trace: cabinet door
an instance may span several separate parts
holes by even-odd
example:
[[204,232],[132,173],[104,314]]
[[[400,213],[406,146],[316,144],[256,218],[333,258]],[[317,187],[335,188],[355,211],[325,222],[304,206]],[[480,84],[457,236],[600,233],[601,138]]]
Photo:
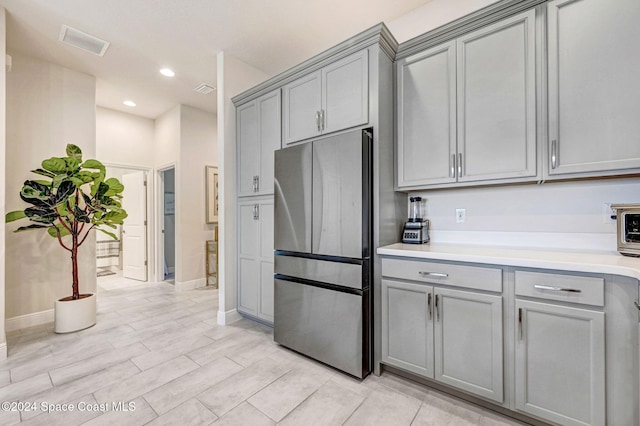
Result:
[[604,313],[595,311],[521,300],[516,300],[516,408],[533,415],[564,425],[605,425],[605,360]]
[[497,295],[489,295],[466,291],[437,288],[435,292],[435,321],[434,325],[435,341],[435,379],[444,383],[497,402],[503,402],[503,346],[502,297]]
[[283,87],[283,108],[284,144],[288,144],[319,135],[321,131],[319,119],[319,114],[321,110],[321,71],[317,71],[292,82]]
[[259,194],[273,194],[274,190],[273,186],[274,176],[274,151],[281,148],[281,113],[280,90],[278,89],[258,99],[257,102],[259,117],[259,132],[260,166],[259,178],[257,185]]
[[399,61],[397,65],[397,183],[400,188],[421,185],[455,182],[456,128],[456,87],[455,42],[450,42],[445,44]]
[[600,0],[558,0],[547,3],[548,17],[549,153],[549,175],[611,171],[640,168],[640,103],[637,98],[640,88],[640,55],[636,52],[640,42],[640,2],[636,0],[617,0],[613,3]]
[[368,123],[368,51],[364,50],[355,54],[329,65],[322,69],[322,128],[324,134]]
[[433,287],[424,285],[406,283],[382,279],[382,362],[393,365],[426,377],[433,378]]
[[238,204],[238,231],[239,235],[238,262],[238,311],[252,315],[257,315],[258,311],[259,289],[259,246],[256,242],[256,238],[259,234],[259,223],[257,219],[256,214],[258,204],[251,202],[243,202]]
[[255,195],[255,179],[260,173],[260,149],[258,135],[258,109],[255,101],[239,107],[237,111],[237,145],[238,159],[237,163],[238,167],[238,196]]
[[458,122],[458,181],[475,181],[536,176],[536,161],[535,10],[530,10],[459,38],[457,42],[457,61],[458,89],[457,100]]
[[274,207],[273,200],[260,202],[259,206],[258,217],[259,217],[260,253],[259,302],[257,317],[273,323],[274,298],[274,226]]

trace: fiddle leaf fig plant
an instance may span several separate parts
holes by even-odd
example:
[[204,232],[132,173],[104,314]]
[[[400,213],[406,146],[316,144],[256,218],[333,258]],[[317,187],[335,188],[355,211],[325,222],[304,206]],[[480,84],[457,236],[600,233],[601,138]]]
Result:
[[42,161],[41,167],[31,171],[42,178],[25,181],[20,193],[20,198],[30,205],[23,210],[6,213],[5,222],[11,222],[24,219],[31,223],[20,227],[13,232],[20,232],[41,229],[45,229],[51,237],[56,238],[62,248],[70,252],[72,263],[72,296],[66,299],[80,299],[78,277],[78,249],[85,241],[94,228],[117,240],[116,235],[104,228],[114,229],[122,224],[127,215],[120,202],[124,186],[115,178],[106,179],[106,169],[102,163],[93,159],[83,161],[81,148],[69,143],[66,148],[66,157],[53,157]]

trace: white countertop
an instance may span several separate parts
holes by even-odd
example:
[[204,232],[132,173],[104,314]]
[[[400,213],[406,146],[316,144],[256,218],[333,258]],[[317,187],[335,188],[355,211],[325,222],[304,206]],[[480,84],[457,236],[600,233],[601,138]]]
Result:
[[498,246],[433,243],[422,245],[398,243],[377,248],[377,254],[385,256],[397,256],[422,259],[467,262],[561,270],[626,276],[640,280],[640,258],[622,256],[616,251],[568,250]]

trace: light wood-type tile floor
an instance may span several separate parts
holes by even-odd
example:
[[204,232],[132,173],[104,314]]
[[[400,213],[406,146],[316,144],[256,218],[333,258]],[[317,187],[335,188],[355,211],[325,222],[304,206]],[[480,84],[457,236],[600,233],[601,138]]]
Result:
[[378,377],[371,375],[361,382],[283,348],[273,342],[271,329],[247,320],[224,326],[216,323],[218,290],[207,288],[176,293],[172,285],[165,283],[143,284],[116,276],[98,278],[98,322],[94,327],[72,334],[56,335],[52,324],[8,333],[9,358],[0,362],[0,401],[5,403],[0,411],[0,425],[140,425],[343,425],[512,425],[521,424],[471,404],[465,403],[388,373]]

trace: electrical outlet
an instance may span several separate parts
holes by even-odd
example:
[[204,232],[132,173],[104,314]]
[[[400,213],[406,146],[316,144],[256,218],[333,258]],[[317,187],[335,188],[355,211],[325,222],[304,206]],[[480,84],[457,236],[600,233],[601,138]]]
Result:
[[465,223],[466,221],[466,209],[462,208],[458,209],[456,209],[456,223]]
[[608,224],[615,224],[616,222],[616,214],[617,214],[616,210],[611,208],[611,203],[605,203],[603,207],[603,223]]

